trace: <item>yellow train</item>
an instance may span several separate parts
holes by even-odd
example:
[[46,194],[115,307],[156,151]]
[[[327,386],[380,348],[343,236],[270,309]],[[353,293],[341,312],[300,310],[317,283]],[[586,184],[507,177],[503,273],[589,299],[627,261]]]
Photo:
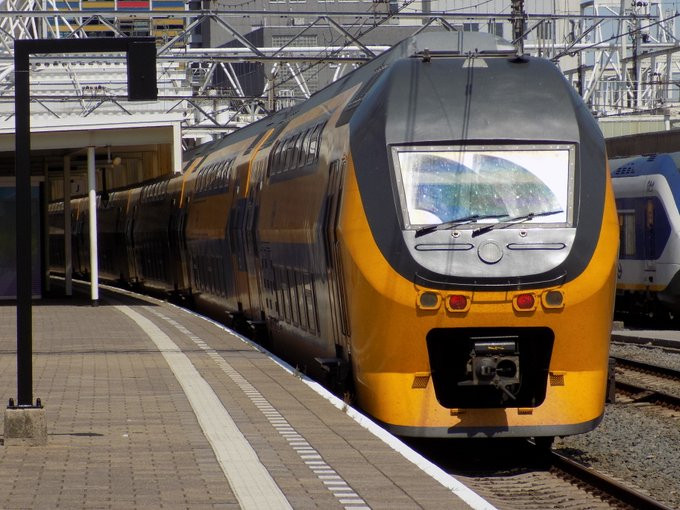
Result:
[[[339,392],[350,388],[362,410],[399,435],[429,437],[552,437],[589,431],[600,422],[604,408],[619,233],[603,138],[589,111],[552,63],[531,57],[517,57],[509,43],[478,33],[420,33],[296,106],[188,153],[183,175],[115,192],[99,202],[101,268],[105,276],[151,288],[191,296],[197,306],[256,333],[272,349],[309,374],[325,376]],[[87,220],[87,201],[74,201],[74,252],[86,245],[77,224]],[[80,271],[87,274],[87,257],[83,255]]]

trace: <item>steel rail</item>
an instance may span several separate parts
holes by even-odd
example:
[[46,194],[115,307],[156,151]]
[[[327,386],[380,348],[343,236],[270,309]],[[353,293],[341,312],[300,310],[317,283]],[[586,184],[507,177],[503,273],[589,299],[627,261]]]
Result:
[[550,451],[549,460],[552,467],[570,476],[586,483],[593,489],[600,491],[624,504],[629,505],[637,509],[645,509],[672,510],[671,508],[613,479],[563,455],[554,451]]
[[655,365],[619,356],[610,356],[610,358],[614,359],[618,366],[627,367],[662,377],[680,380],[680,371],[672,368]]
[[680,397],[656,390],[630,383],[620,381],[616,381],[615,386],[616,390],[626,393],[632,396],[634,402],[640,402],[657,403],[669,407],[676,408],[680,408]]

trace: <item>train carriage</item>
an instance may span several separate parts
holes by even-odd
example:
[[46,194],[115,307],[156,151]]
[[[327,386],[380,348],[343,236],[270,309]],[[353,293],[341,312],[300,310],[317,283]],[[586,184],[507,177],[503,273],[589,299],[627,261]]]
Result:
[[678,206],[680,199],[680,175],[678,171],[680,160],[680,153],[654,154],[611,160],[611,169],[621,232],[619,256],[616,310],[624,320],[651,318],[660,319],[672,319],[680,314],[680,257],[676,256],[680,250],[680,214]]

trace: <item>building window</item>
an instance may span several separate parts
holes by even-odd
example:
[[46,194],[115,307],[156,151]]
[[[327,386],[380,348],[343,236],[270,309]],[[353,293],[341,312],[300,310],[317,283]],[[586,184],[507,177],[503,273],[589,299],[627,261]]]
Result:
[[491,20],[488,24],[488,32],[495,35],[499,37],[503,37],[503,23],[501,22],[497,22],[493,20]]
[[538,25],[537,30],[537,38],[541,40],[553,40],[553,25],[551,21],[544,21]]
[[[318,90],[319,86],[319,65],[311,66],[304,62],[297,67],[294,65],[288,66],[284,65],[278,68],[278,72],[275,85],[278,97],[290,97],[294,98],[302,95],[295,78],[291,70],[296,72],[301,71],[301,77],[299,76],[305,83],[310,92],[314,92]],[[296,38],[291,44],[285,47],[314,47],[318,45],[317,35],[303,35]],[[272,47],[282,47],[288,44],[294,36],[288,35],[272,35]],[[285,107],[296,103],[294,100],[289,103],[281,100],[280,106]],[[286,49],[284,48],[281,53],[285,54]]]

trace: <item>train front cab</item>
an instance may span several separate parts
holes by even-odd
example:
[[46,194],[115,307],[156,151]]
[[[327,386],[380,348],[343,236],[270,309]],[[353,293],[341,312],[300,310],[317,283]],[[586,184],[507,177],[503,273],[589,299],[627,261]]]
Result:
[[[406,436],[435,437],[473,437],[558,436],[585,432],[595,427],[603,416],[606,386],[609,338],[614,297],[616,249],[618,245],[615,207],[609,179],[607,183],[605,210],[598,243],[590,263],[579,277],[565,284],[518,291],[443,291],[407,280],[393,271],[371,239],[351,163],[340,228],[352,328],[352,357],[360,406],[394,433]],[[499,369],[500,381],[483,380],[487,364]],[[505,398],[505,387],[511,388],[521,379],[526,386],[511,398]],[[463,375],[471,369],[479,375]]]

